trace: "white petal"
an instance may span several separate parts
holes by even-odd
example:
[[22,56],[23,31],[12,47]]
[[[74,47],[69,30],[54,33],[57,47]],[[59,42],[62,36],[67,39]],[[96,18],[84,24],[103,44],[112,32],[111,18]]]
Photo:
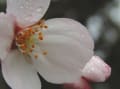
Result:
[[[55,83],[60,83],[71,82],[75,81],[79,79],[81,75],[81,71],[86,63],[87,62],[89,61],[93,54],[93,42],[86,29],[79,23],[73,20],[69,19],[53,19],[46,22],[47,26],[48,24],[48,29],[43,30],[43,41],[37,42],[36,45],[37,45],[31,56],[34,62],[36,67],[39,72],[47,81]],[[35,60],[34,56],[37,52],[38,56],[38,60]],[[41,53],[45,51],[47,51],[47,55],[44,55]]]
[[12,14],[17,17],[17,22],[18,20],[19,25],[24,26],[28,26],[33,24],[40,20],[47,10],[50,2],[50,0],[7,0],[7,13],[8,13]]
[[56,19],[51,19],[47,21],[46,22],[47,26],[48,24],[48,28],[49,30],[48,31],[44,31],[44,34],[48,36],[51,35],[49,36],[54,35],[60,35],[64,36],[64,35],[79,42],[86,47],[93,50],[94,48],[94,44],[93,40],[90,35],[88,31],[83,25],[76,21],[71,19],[65,18],[54,18]]
[[9,51],[12,44],[14,33],[14,22],[13,21],[12,16],[6,15],[4,13],[0,13],[0,57],[2,60],[5,59],[5,58],[7,55]]
[[102,82],[106,80],[110,75],[111,74],[111,70],[110,66],[105,63],[101,58],[97,56],[93,56],[91,60],[88,62],[83,70],[83,76],[88,79],[94,82]]
[[33,68],[31,65],[32,64],[27,63],[26,60],[30,60],[28,58],[23,56],[22,54],[17,51],[12,51],[8,56],[8,58],[2,62],[2,71],[4,78],[8,84],[9,84],[12,89],[41,89],[41,86],[40,81],[37,75],[37,73]]

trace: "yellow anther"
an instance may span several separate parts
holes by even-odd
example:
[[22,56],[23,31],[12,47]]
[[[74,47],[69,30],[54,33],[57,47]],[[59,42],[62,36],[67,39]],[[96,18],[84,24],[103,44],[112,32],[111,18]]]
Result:
[[47,51],[43,51],[43,55],[47,55]]
[[46,25],[44,25],[44,28],[48,28],[48,26]]
[[35,31],[32,31],[33,36],[35,33]]
[[35,45],[33,43],[32,48],[35,48]]
[[43,35],[42,32],[39,32],[39,36],[42,36]]
[[30,49],[29,51],[30,53],[33,52],[33,49]]
[[40,30],[36,29],[35,28],[35,32],[38,32]]
[[38,36],[39,40],[43,40],[43,36],[39,36],[39,38]]
[[38,57],[37,53],[36,55],[35,53],[34,58],[37,59]]
[[45,25],[40,25],[40,28],[43,28],[44,26]]
[[21,44],[20,47],[23,51],[24,50],[28,47],[24,44]]

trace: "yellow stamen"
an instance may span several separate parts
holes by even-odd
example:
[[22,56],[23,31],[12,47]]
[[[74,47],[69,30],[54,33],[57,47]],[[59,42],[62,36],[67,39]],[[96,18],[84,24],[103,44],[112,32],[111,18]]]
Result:
[[33,43],[32,48],[35,48],[35,45]]
[[39,36],[39,40],[43,40],[43,36]]
[[47,24],[46,26],[45,24],[44,28],[48,28]]
[[36,54],[34,56],[36,60],[38,57],[38,55]]
[[[41,30],[43,30],[43,28],[48,28],[48,26],[44,24],[44,20],[41,20],[40,22],[34,25],[24,29],[19,32],[16,36],[15,41],[16,39],[16,44],[19,48],[22,53],[26,55],[27,54],[28,55],[33,52],[33,51],[35,48],[35,44],[36,40],[40,41],[44,39],[44,38],[43,34]],[[37,60],[38,56],[36,53],[34,56]],[[44,55],[47,55],[47,52],[43,52]]]
[[47,55],[47,51],[45,51],[44,50],[43,55]]

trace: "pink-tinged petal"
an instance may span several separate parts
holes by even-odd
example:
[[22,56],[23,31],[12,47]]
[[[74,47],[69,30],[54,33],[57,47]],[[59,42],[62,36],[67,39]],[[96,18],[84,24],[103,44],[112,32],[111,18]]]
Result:
[[18,22],[20,26],[25,26],[23,27],[35,24],[36,22],[40,20],[47,10],[50,2],[50,0],[7,0],[7,13],[14,14],[12,15],[16,16]]
[[[46,21],[47,26],[48,24],[48,30],[50,31],[44,31],[44,34],[47,36],[56,35],[54,36],[59,35],[65,36],[64,35],[68,37],[69,38],[73,39],[81,43],[81,45],[83,45],[90,49],[91,50],[95,49],[94,48],[94,43],[92,38],[88,31],[83,25],[76,21],[72,19],[64,18],[53,18],[55,19],[50,19]],[[59,40],[58,38],[57,40]]]
[[5,59],[5,58],[7,55],[9,51],[12,44],[14,33],[14,22],[12,16],[8,15],[3,14],[5,13],[0,13],[0,59],[3,59],[1,60]]
[[[60,19],[55,19],[49,20],[45,23],[48,25],[48,29],[44,29],[42,30],[43,36],[43,40],[39,41],[35,41],[36,43],[34,44],[36,44],[35,48],[30,56],[32,57],[33,61],[35,64],[35,66],[40,74],[48,81],[54,83],[66,83],[73,82],[80,78],[82,70],[83,69],[85,65],[93,55],[93,42],[87,31],[85,27],[84,27],[79,23],[73,20],[69,19],[62,18]],[[36,54],[38,54],[38,58],[35,57]]]
[[88,81],[83,78],[82,77],[79,81],[69,84],[64,84],[63,89],[91,89],[91,87]]
[[19,52],[15,50],[11,52],[10,52],[7,59],[3,61],[2,62],[2,71],[4,78],[8,84],[12,89],[41,89],[41,86],[39,78],[37,75],[37,73],[29,62],[26,62],[30,60],[29,58],[24,56]]
[[88,62],[83,70],[83,76],[89,80],[95,82],[102,82],[106,80],[110,75],[111,74],[111,70],[110,66],[105,63],[101,58],[97,56],[93,56],[91,60]]

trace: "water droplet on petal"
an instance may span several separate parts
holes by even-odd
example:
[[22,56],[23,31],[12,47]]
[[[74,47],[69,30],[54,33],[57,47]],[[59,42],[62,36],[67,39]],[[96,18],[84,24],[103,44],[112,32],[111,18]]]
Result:
[[35,11],[38,13],[40,13],[42,10],[42,8],[39,8]]

